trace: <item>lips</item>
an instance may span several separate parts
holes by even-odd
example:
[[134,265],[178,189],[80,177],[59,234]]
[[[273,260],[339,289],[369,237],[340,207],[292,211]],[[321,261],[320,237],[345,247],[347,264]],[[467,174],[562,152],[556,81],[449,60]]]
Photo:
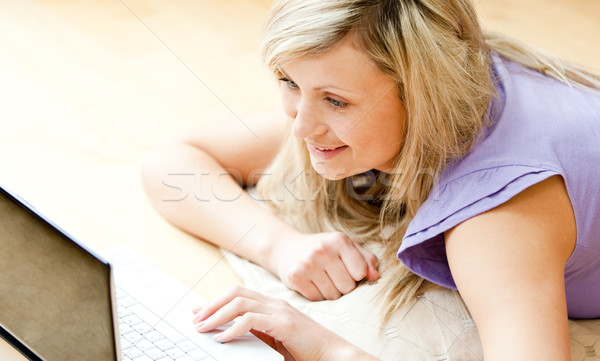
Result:
[[307,143],[307,147],[309,151],[312,155],[322,159],[330,159],[334,157],[342,152],[349,147],[347,145],[337,146],[330,146],[316,145]]
[[334,147],[324,147],[312,146],[318,150],[323,151],[331,151],[342,147],[344,146]]

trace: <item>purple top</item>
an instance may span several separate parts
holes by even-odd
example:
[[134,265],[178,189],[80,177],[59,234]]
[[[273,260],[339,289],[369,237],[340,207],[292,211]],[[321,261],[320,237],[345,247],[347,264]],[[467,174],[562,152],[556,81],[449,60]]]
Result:
[[500,205],[525,189],[554,175],[563,176],[575,214],[577,233],[576,247],[565,267],[566,294],[569,318],[600,318],[600,92],[572,88],[558,81],[494,55],[494,66],[499,79],[498,88],[502,96],[502,104],[490,127],[484,129],[477,142],[467,155],[448,166],[409,226],[397,256],[413,272],[433,282],[446,287],[456,289],[449,267],[445,250],[444,232],[466,220]]

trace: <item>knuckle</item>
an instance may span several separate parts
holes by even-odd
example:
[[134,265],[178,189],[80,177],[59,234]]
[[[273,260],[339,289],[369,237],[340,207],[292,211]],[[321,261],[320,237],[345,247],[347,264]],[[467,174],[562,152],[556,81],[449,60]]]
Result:
[[333,290],[327,293],[329,294],[325,297],[329,300],[334,300],[339,299],[342,295],[342,293],[337,290]]
[[286,300],[282,299],[275,299],[274,302],[275,305],[280,307],[281,308],[286,310],[290,308],[291,306]]
[[300,284],[306,277],[306,272],[307,274],[305,267],[300,267],[292,270],[288,277],[290,283],[295,284]]
[[278,328],[282,330],[287,330],[288,332],[293,330],[295,325],[293,319],[293,315],[290,314],[292,313],[285,313],[287,314],[283,314],[278,323]]
[[366,257],[368,262],[376,264],[377,262],[378,264],[378,259],[374,254],[370,253],[368,253]]
[[304,297],[308,299],[310,301],[319,301],[324,300],[324,298],[321,294],[315,293],[302,293]]
[[352,243],[352,240],[344,233],[339,232],[334,235],[336,235],[335,240],[337,242],[345,244],[349,244]]
[[228,291],[228,293],[231,295],[238,295],[242,293],[243,287],[242,287],[238,285],[234,285],[233,287],[232,285]]
[[347,294],[354,290],[356,287],[356,283],[354,282],[350,282],[341,287],[340,292],[343,294]]
[[330,236],[326,238],[323,242],[329,246],[338,246],[344,243],[345,243],[345,235],[342,233],[335,233]]
[[247,299],[246,299],[242,297],[237,297],[231,301],[231,305],[235,308],[237,309],[240,308],[244,308],[247,304]]
[[324,241],[319,243],[313,248],[311,252],[311,256],[314,258],[315,257],[319,258],[325,256],[329,253],[330,246],[327,241]]
[[363,263],[359,265],[357,265],[355,266],[354,271],[354,275],[355,275],[354,279],[355,281],[359,281],[366,277],[368,274],[368,268],[367,264]]
[[248,312],[246,313],[240,317],[238,322],[242,325],[253,325],[255,322],[256,318],[256,314],[251,312]]

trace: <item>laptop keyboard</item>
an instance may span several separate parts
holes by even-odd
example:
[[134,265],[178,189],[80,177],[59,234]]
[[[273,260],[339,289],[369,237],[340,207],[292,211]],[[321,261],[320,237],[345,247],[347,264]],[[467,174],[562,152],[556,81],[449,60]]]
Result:
[[117,287],[117,298],[119,321],[119,327],[121,336],[120,343],[124,361],[216,361],[197,345],[161,319],[123,290]]

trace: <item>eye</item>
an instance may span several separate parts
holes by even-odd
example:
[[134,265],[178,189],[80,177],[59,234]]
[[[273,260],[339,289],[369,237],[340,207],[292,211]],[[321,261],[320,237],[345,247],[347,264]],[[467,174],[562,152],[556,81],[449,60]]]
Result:
[[344,108],[348,106],[348,103],[334,99],[330,97],[326,97],[325,99],[333,108],[337,109]]
[[299,88],[299,86],[294,82],[285,77],[282,77],[278,79],[278,80],[284,83],[286,83],[286,85],[290,90],[294,90]]

